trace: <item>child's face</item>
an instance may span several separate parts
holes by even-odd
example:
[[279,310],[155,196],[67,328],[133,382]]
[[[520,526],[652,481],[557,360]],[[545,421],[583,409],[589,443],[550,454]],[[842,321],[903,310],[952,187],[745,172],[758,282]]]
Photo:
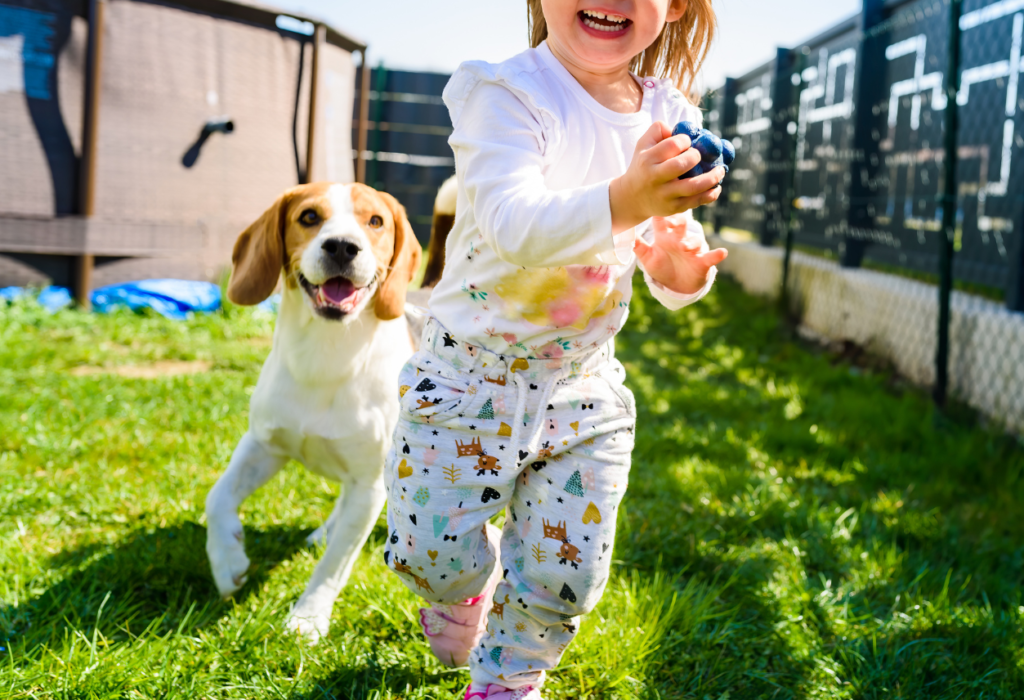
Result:
[[582,69],[597,72],[619,69],[629,63],[632,58],[646,49],[657,39],[665,23],[676,21],[686,12],[687,0],[542,0],[542,6],[548,29],[548,40],[556,54],[569,58]]

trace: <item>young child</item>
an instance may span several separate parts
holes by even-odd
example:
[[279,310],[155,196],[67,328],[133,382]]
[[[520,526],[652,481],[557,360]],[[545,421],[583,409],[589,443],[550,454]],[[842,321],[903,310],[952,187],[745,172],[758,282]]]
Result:
[[[627,486],[636,410],[612,341],[627,318],[633,272],[638,261],[655,298],[675,310],[704,296],[726,251],[710,251],[689,210],[718,198],[722,169],[688,180],[678,180],[701,159],[685,136],[671,137],[671,124],[702,119],[676,86],[688,87],[707,50],[715,23],[709,0],[569,0],[529,0],[534,48],[500,64],[464,63],[443,92],[451,115],[458,187],[457,218],[448,240],[444,275],[432,294],[422,347],[401,372],[401,413],[385,472],[389,531],[384,560],[411,589],[430,602],[419,614],[435,655],[451,667],[469,662],[471,681],[465,698],[538,699],[545,669],[553,669],[578,630],[578,617],[595,607],[608,580],[617,511]],[[502,533],[487,523],[501,508],[507,511]]]

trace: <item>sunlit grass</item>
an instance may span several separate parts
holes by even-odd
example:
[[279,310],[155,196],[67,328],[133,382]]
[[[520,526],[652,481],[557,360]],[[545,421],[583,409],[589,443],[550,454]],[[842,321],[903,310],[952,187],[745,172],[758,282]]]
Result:
[[[615,569],[605,596],[546,688],[548,698],[1015,698],[1024,696],[1022,450],[1010,439],[985,432],[966,419],[938,420],[927,398],[881,374],[852,369],[786,339],[770,307],[723,281],[707,301],[672,315],[641,294],[617,346],[638,400],[640,420],[629,494],[620,513]],[[258,567],[239,596],[229,603],[218,599],[205,560],[202,502],[245,427],[249,393],[268,348],[274,318],[238,308],[180,323],[136,315],[47,314],[26,301],[0,310],[0,651],[0,698],[459,698],[467,676],[434,662],[414,620],[418,601],[380,562],[385,529],[379,524],[335,608],[331,634],[319,647],[308,649],[283,632],[283,615],[301,591],[320,553],[303,546],[304,536],[328,515],[337,488],[294,465],[244,506],[251,558]],[[73,368],[141,365],[173,360],[210,362],[209,372],[140,380],[106,373],[77,376]]]

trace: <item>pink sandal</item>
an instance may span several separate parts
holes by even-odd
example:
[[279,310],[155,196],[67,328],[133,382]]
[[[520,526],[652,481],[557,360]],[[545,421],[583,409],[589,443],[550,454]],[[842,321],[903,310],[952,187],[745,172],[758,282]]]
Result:
[[539,691],[531,686],[525,686],[514,689],[509,689],[505,687],[494,684],[488,684],[485,690],[473,690],[472,683],[467,689],[463,700],[472,700],[479,697],[483,700],[542,700]]
[[[495,570],[482,593],[478,596],[453,605],[431,604],[426,608],[420,608],[420,624],[436,657],[445,665],[451,668],[465,666],[471,652],[479,642],[486,629],[487,616],[493,604],[493,596],[502,574],[500,562],[496,562]],[[493,526],[488,526],[487,535],[494,547],[501,535]]]

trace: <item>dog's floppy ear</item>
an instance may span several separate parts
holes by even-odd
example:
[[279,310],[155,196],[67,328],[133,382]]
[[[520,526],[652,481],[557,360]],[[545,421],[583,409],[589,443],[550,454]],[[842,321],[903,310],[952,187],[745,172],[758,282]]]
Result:
[[375,308],[376,316],[382,320],[391,320],[403,315],[407,288],[413,277],[419,268],[422,252],[408,219],[404,208],[391,194],[379,193],[392,211],[395,227],[394,250],[387,275],[378,292]]
[[237,305],[249,306],[258,304],[270,296],[278,282],[284,262],[284,219],[290,192],[285,192],[257,220],[241,233],[234,246],[232,257],[232,272],[227,291],[229,300]]

